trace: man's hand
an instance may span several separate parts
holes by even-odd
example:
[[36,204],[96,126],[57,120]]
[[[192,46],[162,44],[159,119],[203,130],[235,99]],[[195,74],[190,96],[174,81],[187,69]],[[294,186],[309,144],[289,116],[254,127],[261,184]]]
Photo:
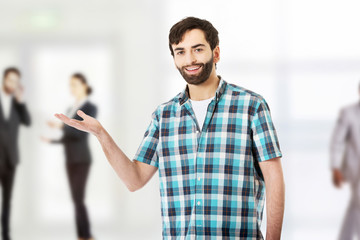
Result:
[[56,117],[66,124],[79,130],[91,133],[95,135],[99,141],[108,160],[111,165],[118,175],[126,185],[130,191],[136,191],[142,187],[150,180],[157,170],[157,167],[152,166],[145,163],[140,162],[136,161],[131,161],[122,151],[116,144],[110,135],[95,118],[92,117],[79,110],[77,113],[83,120],[70,119],[66,116],[62,114],[55,114]]
[[91,133],[97,136],[100,134],[103,128],[101,124],[94,118],[90,116],[85,114],[83,111],[79,110],[78,109],[77,114],[84,120],[78,120],[69,118],[63,114],[56,114],[54,115],[64,123],[79,130]]
[[19,84],[14,93],[14,96],[17,102],[19,103],[23,103],[24,99],[23,100],[24,93],[24,89],[22,85],[20,84]]
[[345,182],[342,172],[338,169],[333,169],[332,177],[333,179],[333,183],[337,188],[341,188],[342,185],[344,181]]

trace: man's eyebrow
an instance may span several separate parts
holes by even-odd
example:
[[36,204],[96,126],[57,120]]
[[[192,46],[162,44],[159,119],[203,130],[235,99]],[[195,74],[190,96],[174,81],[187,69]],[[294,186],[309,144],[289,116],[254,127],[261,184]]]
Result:
[[205,44],[197,44],[193,46],[190,48],[194,48],[193,49],[201,46],[204,47],[205,47]]
[[[197,44],[191,47],[193,49],[200,47],[205,47],[205,44]],[[185,49],[182,47],[178,47],[173,50],[175,51],[180,51]]]
[[184,48],[180,47],[176,48],[173,50],[176,51],[184,50]]

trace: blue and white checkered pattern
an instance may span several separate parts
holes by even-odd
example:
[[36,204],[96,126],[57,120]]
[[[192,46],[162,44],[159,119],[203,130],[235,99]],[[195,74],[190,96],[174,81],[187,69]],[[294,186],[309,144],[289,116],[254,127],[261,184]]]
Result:
[[209,105],[203,128],[199,129],[188,95],[188,88],[170,101],[159,106],[153,114],[152,119],[134,159],[141,162],[155,166],[159,169],[161,204],[163,223],[163,239],[263,239],[260,227],[264,203],[264,181],[259,166],[260,162],[281,156],[277,137],[266,101],[259,95],[240,87],[230,84],[221,79],[216,95]]

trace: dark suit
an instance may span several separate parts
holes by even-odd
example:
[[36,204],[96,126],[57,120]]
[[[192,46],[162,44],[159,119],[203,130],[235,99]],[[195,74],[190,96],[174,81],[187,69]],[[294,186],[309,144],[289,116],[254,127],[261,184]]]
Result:
[[[88,133],[76,129],[65,125],[63,129],[63,137],[58,141],[52,141],[55,143],[63,143],[65,150],[66,162],[66,166],[72,197],[75,207],[75,213],[78,238],[91,238],[90,224],[86,207],[84,201],[86,184],[91,162],[91,156],[88,141]],[[93,117],[96,117],[97,107],[88,101],[86,101],[80,108],[84,113]],[[76,113],[72,118],[79,120],[82,120]]]
[[0,179],[2,187],[2,213],[1,217],[2,231],[3,240],[7,240],[10,239],[9,234],[9,224],[11,199],[13,184],[15,173],[16,167],[19,162],[18,139],[18,134],[20,123],[29,126],[30,124],[30,116],[28,112],[25,104],[20,104],[13,98],[11,102],[10,116],[6,120],[3,114],[2,104],[0,100]]

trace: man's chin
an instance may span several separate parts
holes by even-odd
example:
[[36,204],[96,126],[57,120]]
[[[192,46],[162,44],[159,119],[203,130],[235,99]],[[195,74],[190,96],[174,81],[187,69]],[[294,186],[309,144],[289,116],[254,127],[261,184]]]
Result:
[[10,95],[14,94],[15,90],[4,89],[4,91],[5,93]]
[[206,78],[205,80],[196,79],[192,79],[184,78],[187,83],[193,85],[199,85],[205,82],[206,82]]

